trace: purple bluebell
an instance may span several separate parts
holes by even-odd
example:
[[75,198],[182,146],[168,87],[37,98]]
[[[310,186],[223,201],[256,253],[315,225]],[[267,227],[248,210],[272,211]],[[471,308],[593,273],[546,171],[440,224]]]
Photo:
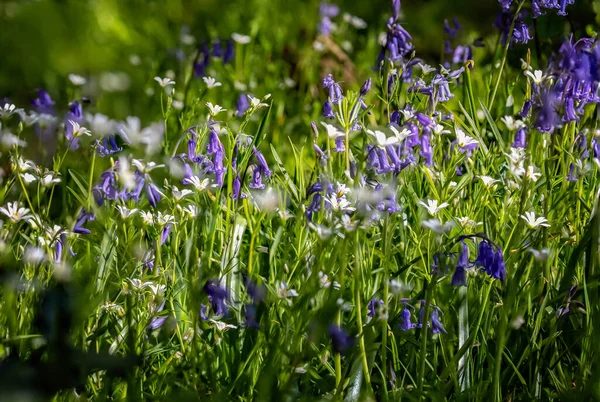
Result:
[[550,89],[543,90],[540,98],[541,104],[536,109],[536,118],[533,126],[540,132],[551,132],[561,122],[557,111],[557,107],[560,101],[560,96]]
[[320,34],[326,36],[330,34],[333,26],[332,27],[332,22],[330,18],[328,17],[323,17],[319,22],[317,25],[317,29]]
[[62,238],[60,238],[55,241],[55,255],[54,262],[59,263],[62,259],[63,252],[64,248],[64,243]]
[[527,118],[530,117],[531,110],[532,106],[532,101],[530,100],[526,100],[523,104],[521,111],[519,112],[519,116],[523,118]]
[[228,297],[227,290],[219,285],[217,281],[213,279],[209,279],[205,285],[204,290],[207,294],[213,310],[214,314],[218,316],[228,316],[229,312],[226,302]]
[[123,149],[117,145],[116,139],[114,135],[109,136],[104,138],[101,142],[97,140],[97,149],[100,156],[105,157],[119,152]]
[[579,121],[579,117],[577,115],[575,111],[574,99],[571,97],[566,97],[564,100],[564,114],[562,118],[563,123],[567,123],[571,121]]
[[73,137],[73,126],[70,121],[81,124],[83,121],[83,113],[81,104],[77,101],[72,101],[69,107],[69,110],[66,116],[65,121],[66,137],[70,144],[70,149],[76,149],[80,146],[78,143],[79,139]]
[[169,223],[170,224],[165,225],[165,226],[162,231],[160,245],[164,244],[168,238],[169,235],[172,229],[172,227],[173,225]]
[[159,313],[164,309],[165,301],[164,299],[161,304],[158,306],[154,312],[155,317],[152,320],[148,327],[151,330],[155,330],[159,328],[163,325],[166,320],[168,316],[163,314],[164,315],[156,316]]
[[272,175],[272,171],[269,168],[265,158],[264,157],[260,151],[255,147],[253,147],[253,153],[255,157],[258,164],[259,168],[263,174],[267,177],[269,177]]
[[427,166],[433,166],[433,150],[430,142],[431,132],[428,127],[424,127],[421,136],[421,149],[419,155],[425,160],[424,165]]
[[444,31],[450,38],[451,39],[455,39],[459,31],[463,29],[459,22],[457,18],[453,18],[452,22],[452,26],[446,18],[444,21]]
[[248,109],[250,105],[247,95],[245,93],[241,93],[236,102],[236,107],[237,111],[236,114],[238,117],[242,117]]
[[245,327],[248,328],[253,328],[258,329],[261,327],[260,326],[257,320],[257,314],[256,307],[253,303],[249,303],[244,305]]
[[435,125],[433,120],[428,116],[418,111],[415,115],[416,120],[424,127],[432,127]]
[[261,169],[258,167],[256,165],[252,173],[252,179],[249,185],[248,186],[253,189],[263,189],[266,187],[265,186],[262,182],[262,178]]
[[93,187],[93,194],[97,205],[103,205],[104,199],[113,200],[117,199],[118,193],[118,188],[116,174],[114,170],[110,169],[101,174],[100,182]]
[[343,98],[343,94],[340,85],[334,81],[332,74],[328,74],[323,80],[322,84],[324,88],[329,90],[329,99],[333,105],[338,105]]
[[567,175],[566,180],[570,182],[577,182],[579,177],[578,176],[574,163],[571,163],[570,166],[569,170],[569,174]]
[[49,94],[43,89],[38,89],[38,97],[32,101],[35,110],[39,113],[54,114],[54,108],[55,102],[51,98]]
[[320,193],[315,193],[312,198],[311,202],[307,208],[306,213],[306,217],[308,221],[312,221],[313,215],[319,211],[320,210],[323,197]]
[[336,116],[335,112],[334,112],[331,104],[328,98],[324,103],[323,108],[322,116],[328,118],[335,118]]
[[157,186],[153,183],[147,183],[146,187],[146,191],[150,205],[155,208],[160,200],[162,199],[162,195]]
[[455,271],[452,278],[451,282],[451,286],[467,286],[466,275],[465,269],[469,266],[469,251],[468,247],[464,241],[461,241],[461,251],[460,251]]
[[314,149],[320,162],[322,165],[326,165],[327,164],[328,156],[315,142],[313,145],[313,149]]
[[342,354],[349,350],[353,346],[354,342],[354,338],[348,335],[344,329],[339,326],[335,324],[331,324],[328,331],[332,344],[334,352]]
[[200,309],[199,314],[201,319],[205,321],[208,320],[207,305],[206,305],[202,303],[200,306]]
[[330,3],[326,2],[321,2],[319,6],[319,15],[322,17],[327,17],[332,18],[336,17],[339,13],[339,7],[335,4]]
[[223,149],[223,146],[216,131],[211,127],[210,129],[206,152],[208,155],[212,155]]
[[514,141],[511,146],[513,148],[525,148],[526,146],[526,142],[527,132],[526,128],[522,127],[518,129],[517,130],[515,134]]
[[380,299],[374,298],[373,298],[368,302],[367,307],[368,311],[367,316],[372,318],[375,317],[377,307],[379,306],[383,306],[384,305],[384,301]]
[[248,294],[251,298],[254,303],[258,304],[265,300],[267,294],[267,290],[264,285],[259,284],[248,277],[245,277],[243,280],[244,285]]
[[95,216],[93,212],[88,212],[84,207],[80,213],[77,219],[73,228],[73,233],[82,234],[89,234],[92,232],[83,226],[86,222],[95,220]]
[[235,54],[234,44],[232,39],[228,39],[226,44],[226,48],[223,55],[223,64],[228,64],[232,62],[234,60]]
[[411,313],[407,306],[407,302],[404,302],[404,307],[401,312],[400,315],[400,319],[403,321],[399,324],[399,328],[404,331],[407,331],[412,329],[416,327],[416,324],[412,323],[411,320]]
[[334,139],[335,147],[333,150],[335,152],[343,152],[346,150],[345,147],[345,141],[344,137],[340,136]]
[[218,58],[222,57],[224,53],[222,47],[221,41],[220,40],[216,40],[213,42],[213,46],[211,51],[211,55]]
[[441,333],[446,334],[447,332],[443,325],[442,324],[439,320],[439,308],[434,306],[431,312],[431,316],[432,332],[433,334],[437,334]]
[[436,74],[431,83],[435,89],[434,93],[435,97],[434,101],[443,103],[449,100],[454,97],[454,96],[450,90],[448,80],[440,74]]
[[[529,32],[529,27],[523,20],[526,14],[525,12],[520,12],[514,22],[514,26],[511,38],[511,44],[517,43],[518,44],[526,44],[532,37]],[[514,13],[503,11],[496,18],[496,22],[492,25],[500,31],[502,45],[505,45],[514,19]]]
[[225,149],[221,148],[215,152],[214,157],[213,164],[213,168],[215,176],[215,182],[219,187],[223,186],[224,182],[224,175],[227,169],[224,165],[224,150]]
[[367,94],[370,90],[372,85],[372,81],[370,77],[369,79],[367,79],[361,87],[360,90],[360,96],[363,97],[367,95]]

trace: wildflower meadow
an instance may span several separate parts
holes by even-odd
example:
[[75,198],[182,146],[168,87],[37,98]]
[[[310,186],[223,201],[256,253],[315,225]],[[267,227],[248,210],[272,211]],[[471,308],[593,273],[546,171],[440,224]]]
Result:
[[597,37],[600,2],[583,0],[417,1],[384,0],[371,2],[205,1],[22,0],[0,4],[0,98],[0,401],[416,401],[600,401],[600,41]]

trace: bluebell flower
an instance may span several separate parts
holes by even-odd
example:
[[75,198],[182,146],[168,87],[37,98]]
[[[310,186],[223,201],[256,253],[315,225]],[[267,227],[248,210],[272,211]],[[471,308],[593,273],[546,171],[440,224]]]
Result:
[[84,207],[80,213],[78,218],[77,219],[73,228],[73,233],[82,234],[88,234],[92,232],[88,229],[83,227],[83,226],[86,222],[95,220],[95,216],[94,216],[93,212],[88,212]]
[[383,306],[384,305],[384,301],[380,299],[374,298],[373,298],[368,302],[367,307],[368,311],[367,316],[372,318],[375,317],[377,307],[379,306]]
[[311,202],[307,208],[306,213],[306,217],[308,221],[312,221],[312,219],[313,215],[319,211],[321,207],[322,199],[323,199],[321,194],[319,193],[315,193],[312,198]]
[[322,165],[326,165],[327,164],[328,156],[315,142],[313,145],[313,149],[314,149],[320,162]]
[[495,246],[486,240],[482,240],[479,244],[478,256],[474,263],[474,264],[483,268],[483,269],[490,277],[504,281],[506,277],[506,268],[502,251],[499,247]]
[[162,198],[162,194],[159,190],[157,186],[155,184],[150,182],[146,186],[146,191],[150,205],[155,208],[157,204]]
[[215,57],[219,58],[223,56],[223,51],[222,47],[221,42],[220,40],[215,40],[213,43],[213,45],[211,53],[212,56]]
[[38,97],[32,101],[35,110],[39,113],[54,114],[54,108],[55,102],[51,98],[49,94],[43,89],[38,89]]
[[526,100],[523,104],[521,111],[519,112],[519,116],[523,118],[527,118],[530,117],[532,105],[532,101],[530,100]]
[[513,148],[525,148],[526,146],[526,140],[527,132],[526,128],[522,127],[518,129],[517,130],[515,134],[514,141],[511,146]]
[[237,174],[233,181],[231,198],[235,200],[242,198],[242,199],[247,197],[245,193],[241,192],[241,181],[238,175]]
[[202,303],[200,306],[200,312],[199,310],[200,316],[200,318],[205,321],[209,319],[209,317],[207,311],[207,305],[206,305]]
[[466,275],[465,269],[469,266],[469,251],[468,247],[464,241],[461,241],[461,251],[459,255],[455,271],[452,278],[451,286],[467,286]]
[[[155,330],[159,328],[163,325],[166,320],[168,316],[166,315],[162,315],[157,317],[155,316],[152,320],[148,327],[151,330]],[[164,299],[161,304],[158,306],[154,312],[154,315],[156,315],[164,309],[165,301]]]
[[439,308],[434,306],[431,312],[432,333],[437,334],[441,333],[446,334],[447,332],[442,324],[439,320]]
[[[517,43],[518,44],[526,44],[532,37],[529,32],[529,27],[523,20],[526,14],[525,12],[520,12],[515,20],[514,26],[511,38],[511,44]],[[514,13],[502,11],[496,18],[496,22],[492,25],[499,30],[502,39],[501,41],[503,45],[505,45],[514,19]]]
[[262,177],[261,170],[260,168],[255,166],[255,167],[252,173],[252,179],[249,185],[250,188],[255,189],[263,189],[266,187],[265,186],[262,182]]
[[323,17],[319,22],[317,25],[317,29],[320,34],[324,35],[328,35],[331,33],[332,27],[332,22],[330,18],[328,17]]
[[431,132],[428,127],[424,127],[421,137],[421,145],[420,156],[425,159],[424,166],[433,166],[433,150],[430,141]]
[[73,125],[68,121],[72,121],[79,124],[83,123],[83,113],[81,104],[77,101],[72,101],[69,107],[69,110],[65,119],[66,138],[70,143],[70,149],[76,149],[80,146],[78,143],[79,139],[73,137]]
[[165,225],[165,226],[162,231],[160,245],[164,244],[168,238],[169,235],[172,229],[172,224],[168,223],[170,224]]
[[223,149],[223,146],[216,131],[211,127],[210,129],[208,142],[207,145],[206,151],[208,155],[212,155]]
[[223,64],[228,64],[234,60],[235,54],[234,44],[232,39],[228,39],[226,44],[226,48],[224,53],[223,56]]
[[335,147],[333,150],[335,152],[343,152],[346,150],[345,147],[345,138],[341,136],[337,137],[334,139]]
[[257,313],[256,311],[256,307],[253,303],[249,303],[244,305],[245,327],[248,328],[255,328],[259,330],[260,326],[256,318]]
[[105,157],[121,151],[123,147],[119,147],[116,142],[116,139],[114,135],[109,136],[104,138],[102,142],[97,141],[97,149],[100,156]]
[[335,118],[336,116],[335,112],[334,112],[330,102],[329,103],[329,99],[328,99],[324,102],[322,116],[328,118]]
[[324,88],[329,90],[329,99],[333,105],[337,105],[343,98],[343,94],[340,85],[334,81],[332,74],[328,74],[323,80],[322,84]]
[[229,310],[226,304],[227,296],[228,298],[227,290],[219,285],[218,282],[210,278],[205,285],[204,289],[207,294],[213,310],[214,314],[218,316],[228,316]]
[[372,82],[371,78],[368,78],[361,87],[360,90],[360,96],[363,97],[369,92],[371,88]]
[[272,171],[269,168],[265,158],[264,157],[260,151],[255,147],[253,147],[253,153],[257,161],[259,167],[261,171],[266,177],[270,177],[272,175]]
[[322,17],[327,17],[332,18],[336,17],[339,13],[339,7],[336,5],[331,3],[325,2],[321,2],[319,8],[319,15]]
[[342,354],[349,350],[353,346],[354,342],[353,338],[347,334],[345,330],[339,326],[335,324],[331,324],[328,331],[330,336],[334,352]]
[[259,284],[254,281],[248,277],[245,277],[243,280],[244,285],[248,294],[251,298],[254,303],[261,303],[266,297],[267,291],[264,285]]
[[411,313],[409,309],[407,308],[407,304],[408,303],[404,302],[404,307],[401,312],[400,315],[400,319],[403,321],[399,324],[399,328],[404,331],[407,331],[412,329],[416,327],[416,324],[412,323],[411,320]]
[[238,117],[242,117],[248,109],[250,105],[248,98],[246,94],[242,93],[238,98],[236,102],[236,107],[237,111],[236,114]]
[[104,199],[112,200],[116,200],[118,195],[118,187],[116,175],[115,171],[111,169],[101,173],[100,182],[94,186],[92,191],[97,205],[102,206],[104,202]]
[[452,22],[452,26],[446,18],[444,21],[444,31],[450,38],[451,39],[455,39],[459,31],[463,29],[459,22],[457,18],[453,18]]
[[574,163],[570,163],[569,173],[566,178],[567,181],[572,182],[577,182],[579,177],[575,168],[575,164]]
[[567,123],[571,121],[579,121],[579,117],[577,115],[575,111],[574,104],[574,99],[571,97],[566,97],[564,100],[564,114],[562,118],[563,123]]

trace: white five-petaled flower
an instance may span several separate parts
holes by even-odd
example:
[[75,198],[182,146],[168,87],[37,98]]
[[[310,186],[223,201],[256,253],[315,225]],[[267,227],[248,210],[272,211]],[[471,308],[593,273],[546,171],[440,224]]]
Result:
[[184,213],[191,218],[195,218],[199,216],[200,212],[200,208],[193,204],[190,204],[182,208],[180,205],[177,206],[179,210],[180,210]]
[[29,212],[31,211],[27,208],[21,207],[18,201],[14,201],[16,202],[9,203],[4,207],[0,207],[0,212],[7,216],[12,222],[17,222],[22,220],[26,221],[30,220],[33,216]]
[[387,137],[386,134],[378,130],[373,131],[371,130],[367,130],[367,133],[374,137],[378,147],[383,148],[384,148],[388,145],[392,145],[398,143],[399,141],[398,137],[394,135],[393,137]]
[[294,289],[289,289],[287,282],[283,281],[279,281],[276,285],[278,297],[285,299],[291,304],[291,300],[288,299],[291,297],[296,297],[298,296],[298,292]]
[[535,70],[533,73],[529,70],[525,70],[524,73],[527,76],[531,78],[536,85],[540,85],[546,78],[546,77],[541,70]]
[[148,211],[140,211],[140,215],[144,224],[149,225],[153,224],[154,220],[154,217],[152,213]]
[[5,132],[1,134],[0,139],[1,144],[6,148],[19,147],[24,147],[28,144],[23,140],[22,140],[17,136],[9,132]]
[[484,186],[489,188],[494,184],[500,181],[489,176],[476,176],[480,179],[481,179],[484,185]]
[[434,134],[440,135],[445,134],[449,134],[451,130],[447,130],[444,126],[440,124],[436,124],[436,125],[433,130]]
[[223,85],[219,82],[217,82],[215,78],[209,76],[207,77],[203,77],[203,80],[206,84],[209,89],[212,88],[221,86]]
[[409,110],[400,110],[400,113],[402,113],[405,122],[410,120],[414,117],[414,113],[412,110],[408,109]]
[[433,216],[437,215],[443,208],[446,208],[449,204],[445,202],[441,204],[438,205],[438,201],[434,200],[428,199],[426,204],[424,201],[419,201],[419,204],[426,208],[429,214]]
[[338,197],[343,197],[350,192],[350,190],[345,184],[341,183],[338,182],[336,186],[336,191],[335,195]]
[[71,82],[74,86],[81,86],[85,85],[87,81],[85,77],[75,74],[69,74],[68,77]]
[[[253,108],[269,107],[267,103],[262,103],[261,100],[250,95],[247,95],[248,98],[250,102],[250,106]],[[262,99],[268,99],[270,96],[270,94],[269,94]]]
[[390,125],[390,128],[395,137],[397,138],[398,142],[400,142],[404,140],[409,137],[412,133],[409,129],[403,127],[401,131],[399,131],[394,125]]
[[221,332],[224,332],[228,330],[229,329],[233,329],[238,328],[234,325],[225,323],[221,321],[215,320],[211,318],[208,321],[213,324],[214,324],[217,329]]
[[418,63],[418,64],[422,71],[424,75],[428,75],[428,74],[433,72],[436,71],[436,68],[424,63]]
[[247,35],[243,35],[238,33],[233,33],[232,36],[232,38],[236,43],[241,44],[246,44],[250,43],[251,39],[251,37]]
[[435,233],[441,235],[450,231],[454,224],[450,221],[443,223],[437,218],[433,218],[431,219],[425,220],[421,222],[423,227],[427,228],[431,230]]
[[211,116],[215,116],[221,112],[226,110],[219,105],[215,105],[210,102],[207,102],[206,105],[209,109],[209,112]]
[[516,119],[516,120],[511,116],[505,116],[500,119],[506,126],[508,130],[513,131],[517,130],[520,128],[525,126],[525,124],[522,120]]
[[351,204],[345,197],[341,197],[339,198],[335,196],[337,195],[331,195],[326,197],[325,201],[331,206],[332,210],[337,211],[353,211],[356,209],[352,207],[351,208]]
[[536,216],[535,212],[526,212],[525,215],[520,215],[521,218],[524,219],[527,224],[531,229],[535,228],[539,226],[550,227],[550,224],[548,224],[548,220],[544,217],[542,216],[536,217]]
[[44,187],[48,187],[54,184],[62,182],[61,181],[61,180],[58,176],[61,174],[56,172],[50,171],[45,171],[44,174],[39,177],[40,182]]
[[339,137],[344,136],[344,133],[340,130],[334,126],[326,123],[325,122],[321,122],[322,125],[326,128],[327,134],[329,138],[330,139],[334,140]]
[[475,139],[467,135],[464,131],[459,128],[456,128],[455,132],[456,132],[457,143],[459,147],[463,148],[468,146],[470,145],[479,144],[479,142]]
[[456,219],[462,228],[466,229],[470,227],[474,227],[484,224],[481,222],[477,222],[465,216],[466,217],[462,217],[456,218]]
[[132,159],[131,163],[142,173],[147,173],[157,168],[165,167],[165,165],[163,164],[156,164],[156,163],[152,161],[145,163],[144,161],[137,159]]
[[163,78],[159,78],[158,76],[153,79],[158,82],[161,87],[165,88],[171,85],[175,85],[176,82],[167,77]]
[[19,114],[20,115],[24,113],[23,109],[18,108],[13,104],[6,103],[1,107],[0,108],[0,118],[4,119],[9,117],[15,114]]
[[537,181],[541,176],[541,174],[534,165],[528,165],[524,176],[534,182],[538,182]]
[[119,205],[118,207],[117,205],[117,210],[118,210],[120,214],[123,219],[126,219],[134,215],[138,210],[137,208],[129,209],[127,207]]
[[13,170],[17,170],[19,172],[25,172],[33,170],[36,168],[35,162],[34,162],[30,160],[23,159],[23,158],[19,156],[20,157],[13,158]]
[[91,131],[86,128],[82,126],[78,123],[72,120],[68,120],[68,123],[71,124],[72,130],[72,135],[75,139],[83,135],[90,136],[91,136]]
[[174,223],[175,219],[173,215],[167,214],[163,214],[163,213],[159,211],[155,217],[155,221],[158,225],[163,226],[164,226],[170,223]]
[[203,191],[208,187],[209,183],[209,179],[207,178],[201,179],[197,176],[192,176],[188,178],[187,177],[186,182],[187,182],[193,186],[198,192],[202,192]]
[[175,186],[171,186],[171,190],[172,194],[176,201],[180,201],[184,197],[193,193],[192,191],[188,189],[184,189],[180,190]]

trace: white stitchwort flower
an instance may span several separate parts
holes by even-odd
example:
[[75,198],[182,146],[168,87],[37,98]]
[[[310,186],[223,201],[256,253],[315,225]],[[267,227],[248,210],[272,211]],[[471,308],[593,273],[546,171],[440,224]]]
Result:
[[447,134],[451,133],[450,130],[446,129],[443,125],[437,123],[433,130],[434,134],[440,135],[445,134]]
[[15,114],[21,115],[25,112],[24,111],[23,109],[18,108],[13,104],[6,103],[4,106],[0,107],[0,118],[3,119],[10,117]]
[[148,162],[147,163],[141,160],[137,159],[133,159],[132,164],[142,173],[148,173],[153,170],[157,168],[165,167],[165,165],[163,164],[156,164],[156,163],[152,161]]
[[190,204],[182,208],[179,204],[178,209],[185,214],[191,218],[195,218],[199,216],[200,212],[200,211],[199,207],[193,204]]
[[169,214],[163,214],[163,213],[159,211],[156,216],[155,222],[159,225],[164,226],[170,223],[174,223],[175,221],[174,216]]
[[437,215],[441,210],[449,205],[449,204],[445,202],[441,204],[438,205],[438,201],[434,200],[428,199],[426,204],[424,201],[419,201],[419,204],[426,208],[429,214],[433,216]]
[[536,216],[535,212],[526,212],[525,215],[520,215],[521,218],[524,219],[527,224],[531,229],[536,228],[539,226],[548,227],[550,227],[546,218],[542,216],[536,217]]
[[209,89],[212,88],[218,87],[223,85],[219,82],[217,82],[215,78],[209,76],[207,77],[203,77],[203,80],[206,84]]
[[210,183],[208,178],[201,179],[197,176],[189,176],[191,177],[185,179],[187,184],[191,184],[198,192],[201,192],[208,188],[209,184]]
[[541,70],[536,70],[532,73],[531,71],[525,69],[524,74],[533,80],[533,81],[536,85],[540,85],[546,78],[546,77]]
[[174,84],[177,83],[169,78],[165,78],[155,77],[154,80],[158,82],[161,87],[165,88],[171,85],[176,85]]
[[180,190],[175,186],[171,186],[171,190],[172,194],[176,201],[180,201],[184,197],[193,193],[192,191],[188,189],[184,189]]
[[234,41],[239,44],[246,44],[250,43],[251,39],[251,37],[246,35],[244,35],[237,33],[233,33],[232,36],[231,36]]
[[286,299],[291,305],[291,300],[289,300],[289,298],[298,296],[298,292],[294,289],[289,289],[288,283],[284,281],[280,281],[276,283],[277,295],[281,298]]
[[118,210],[120,214],[123,219],[126,219],[134,215],[135,215],[138,210],[137,208],[129,209],[127,207],[119,205],[118,207],[117,205],[117,210]]
[[481,222],[476,222],[468,217],[464,216],[466,217],[460,217],[456,218],[456,219],[461,227],[465,229],[470,228],[472,228],[484,224]]
[[439,220],[437,218],[433,218],[428,220],[422,221],[422,226],[431,230],[436,233],[441,235],[450,231],[454,225],[451,221],[444,223],[443,223]]
[[23,140],[22,140],[17,136],[9,132],[3,132],[0,137],[0,141],[3,147],[6,148],[20,147],[24,147],[28,144]]
[[485,187],[489,188],[496,183],[500,181],[489,176],[476,176],[480,179],[481,179]]
[[326,130],[328,135],[329,139],[334,140],[339,137],[341,137],[345,135],[343,132],[334,126],[326,123],[325,122],[321,122],[321,123]]
[[521,120],[517,119],[516,121],[512,116],[505,116],[500,119],[506,126],[509,131],[514,131],[519,129],[520,128],[525,126],[525,123]]
[[227,110],[218,105],[214,105],[210,102],[207,102],[206,105],[209,109],[209,112],[211,116],[215,116],[221,112]]
[[345,212],[346,211],[350,212],[355,210],[355,208],[351,207],[351,203],[344,197],[339,198],[334,195],[330,195],[325,198],[325,202],[331,207],[333,211],[341,211]]
[[534,165],[529,165],[525,173],[525,177],[529,179],[534,182],[538,182],[537,181],[541,176],[541,174]]
[[16,202],[9,203],[4,207],[0,207],[0,212],[7,216],[13,223],[23,220],[28,221],[34,217],[30,214],[30,210],[27,208],[21,207],[18,201],[14,201]]
[[469,146],[470,145],[478,145],[479,143],[477,140],[467,135],[464,131],[459,128],[456,128],[455,132],[456,132],[457,143],[460,148],[464,148]]
[[75,74],[69,74],[68,77],[71,82],[74,86],[82,86],[86,84],[87,82],[86,78],[82,76]]
[[68,120],[68,123],[71,124],[72,130],[72,135],[75,139],[83,135],[90,136],[91,136],[91,131],[86,128],[82,126],[78,123],[72,120]]
[[401,142],[407,138],[412,134],[410,130],[406,128],[402,128],[400,132],[393,124],[389,126],[392,132],[396,138],[398,142]]
[[[250,106],[253,108],[269,107],[267,103],[261,103],[261,100],[250,95],[247,95],[248,98],[250,102]],[[270,97],[270,93],[263,98],[264,101]]]
[[437,70],[436,69],[436,68],[424,63],[418,63],[418,64],[422,71],[424,75],[427,75]]
[[387,137],[386,134],[381,131],[377,130],[371,131],[373,130],[367,130],[367,133],[371,135],[375,140],[378,147],[383,148],[384,148],[388,145],[392,145],[398,143],[399,141],[398,137],[396,136],[391,137]]
[[61,181],[60,177],[57,177],[61,174],[56,172],[50,171],[45,171],[43,175],[39,178],[40,182],[44,187],[48,187],[54,184],[58,183],[62,182]]
[[154,220],[154,217],[152,213],[148,211],[140,211],[140,215],[144,224],[149,225],[153,224]]

